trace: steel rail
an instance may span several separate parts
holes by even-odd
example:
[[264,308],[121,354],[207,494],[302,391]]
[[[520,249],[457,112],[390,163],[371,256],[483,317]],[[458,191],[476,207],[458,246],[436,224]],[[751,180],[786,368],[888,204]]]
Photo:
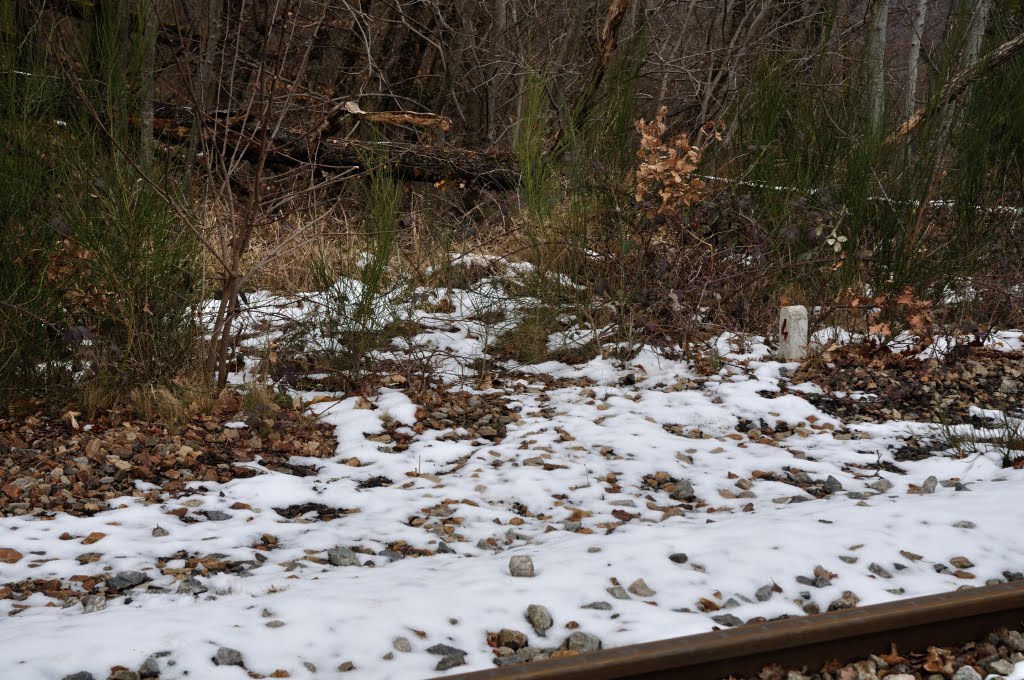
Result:
[[999,627],[1017,628],[1024,619],[1024,582],[1013,582],[897,601],[822,614],[796,617],[690,636],[609,649],[581,655],[448,676],[446,680],[588,680],[675,678],[679,680],[719,680],[730,677],[755,677],[762,667],[775,663],[787,668],[807,668],[813,672],[834,658],[844,663],[862,659],[873,653],[887,653],[892,642],[903,652],[980,639]]

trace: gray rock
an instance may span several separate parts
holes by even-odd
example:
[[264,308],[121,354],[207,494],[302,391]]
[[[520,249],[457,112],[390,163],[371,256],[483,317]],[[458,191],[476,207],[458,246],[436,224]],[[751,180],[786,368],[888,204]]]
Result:
[[643,578],[636,579],[628,588],[628,591],[639,597],[651,597],[657,594],[655,591],[647,585]]
[[220,647],[213,658],[213,664],[220,666],[244,666],[241,652],[232,648],[224,647]]
[[402,553],[392,550],[387,549],[376,553],[380,556],[387,558],[389,562],[393,562],[398,561],[404,559],[404,555]]
[[410,641],[405,637],[396,637],[392,643],[393,650],[403,653],[408,653],[412,651],[412,647]]
[[524,647],[524,648],[512,654],[505,656],[499,656],[494,659],[494,664],[500,667],[529,662],[542,653],[540,649],[535,647]]
[[139,668],[138,673],[141,678],[157,678],[160,674],[160,668],[155,656],[150,655]]
[[518,650],[528,645],[528,639],[526,635],[519,631],[511,629],[502,629],[498,633],[497,640],[499,647],[506,647],[514,651]]
[[692,500],[695,498],[695,491],[692,485],[692,483],[687,480],[681,480],[676,483],[676,489],[670,493],[670,499],[680,502],[684,502]]
[[829,474],[824,484],[824,489],[827,493],[832,494],[843,490],[843,486],[841,482],[833,476]]
[[959,668],[952,676],[952,680],[982,680],[982,676],[969,665],[966,665]]
[[605,589],[613,598],[623,600],[627,600],[632,599],[622,586],[612,586]]
[[105,596],[101,594],[93,594],[86,598],[83,603],[83,608],[85,613],[91,613],[103,610],[107,607],[107,601]]
[[185,594],[198,595],[207,592],[208,588],[198,579],[190,576],[180,582],[177,591],[180,594]]
[[844,591],[841,597],[831,602],[828,608],[829,611],[833,611],[849,609],[856,607],[859,603],[859,597],[851,591]]
[[886,676],[886,680],[916,680],[915,676],[911,674],[903,673],[896,674],[890,674]]
[[684,553],[674,553],[669,556],[670,561],[679,564],[685,564],[688,560],[688,556]]
[[542,605],[532,604],[527,607],[525,616],[535,632],[542,637],[546,635],[546,631],[552,627],[553,623],[552,617],[548,609]]
[[790,504],[806,502],[812,500],[810,497],[804,496],[792,496],[790,499]]
[[90,673],[85,671],[81,671],[75,673],[64,676],[61,680],[95,680],[94,676]]
[[355,669],[354,663],[351,661],[345,661],[340,664],[337,668],[337,672],[347,672],[351,671]]
[[1024,652],[1024,636],[1020,631],[1014,630],[1009,630],[1006,641],[1007,646],[1012,650],[1018,652]]
[[450,656],[446,656],[439,660],[434,669],[438,671],[443,671],[466,664],[464,655],[452,655]]
[[965,521],[959,521],[951,525],[956,528],[972,529],[976,528],[976,524],[970,521],[963,520]]
[[989,671],[1005,676],[1010,675],[1014,670],[1014,664],[1004,659],[999,659],[988,664]]
[[870,572],[880,577],[888,579],[892,578],[892,574],[882,566],[876,563],[871,563],[868,568]]
[[597,636],[580,631],[573,631],[563,642],[560,648],[585,653],[600,650],[603,646],[602,642]]
[[441,656],[465,656],[467,652],[449,645],[439,643],[427,648],[426,651],[430,654]]
[[583,605],[582,608],[606,611],[613,608],[611,603],[604,601],[596,601]]
[[868,485],[872,489],[880,493],[884,493],[892,489],[893,485],[890,481],[884,478],[882,478]]
[[152,530],[151,535],[154,537],[164,537],[170,534],[166,529],[159,526],[157,526]]
[[730,597],[723,603],[722,608],[727,609],[735,608],[740,606],[740,602],[736,598]]
[[712,616],[712,620],[721,625],[727,627],[734,627],[743,625],[744,621],[736,616],[731,614],[720,615]]
[[773,594],[773,589],[771,585],[766,585],[758,589],[755,594],[755,598],[760,602],[764,602],[770,600]]
[[437,553],[440,554],[454,554],[456,553],[445,541],[441,541],[438,546]]
[[232,515],[228,513],[222,511],[216,510],[210,510],[202,512],[209,521],[225,521],[231,519]]
[[327,553],[329,563],[334,566],[360,566],[360,562],[355,552],[349,548],[340,546],[329,549]]
[[275,619],[267,622],[265,626],[269,628],[278,628],[283,627],[286,625],[283,621]]
[[924,482],[920,488],[920,494],[929,494],[934,493],[938,484],[938,479],[934,476],[929,476]]
[[118,573],[112,578],[108,579],[106,583],[108,590],[115,592],[121,592],[137,586],[149,580],[149,577],[143,573],[138,571],[123,571]]
[[525,555],[515,555],[510,558],[509,565],[509,570],[512,576],[517,577],[533,577],[535,573],[534,565],[531,558]]

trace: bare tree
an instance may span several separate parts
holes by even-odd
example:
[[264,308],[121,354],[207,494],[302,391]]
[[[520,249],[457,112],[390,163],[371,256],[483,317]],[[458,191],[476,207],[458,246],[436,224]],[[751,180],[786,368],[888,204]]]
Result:
[[873,131],[877,131],[880,125],[884,108],[886,79],[885,74],[885,56],[888,8],[886,0],[870,0],[868,7],[867,30],[865,45],[864,67],[866,71],[866,78],[868,117],[869,128]]
[[904,99],[903,116],[910,117],[916,107],[916,96],[919,66],[924,27],[928,4],[928,0],[917,0],[913,22],[908,57],[908,62],[906,82],[906,91]]

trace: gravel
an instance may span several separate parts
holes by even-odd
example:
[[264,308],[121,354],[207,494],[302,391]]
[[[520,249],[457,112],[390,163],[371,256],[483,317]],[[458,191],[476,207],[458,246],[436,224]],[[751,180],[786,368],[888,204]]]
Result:
[[969,665],[966,665],[959,668],[952,676],[952,680],[982,680],[982,676]]
[[533,577],[535,573],[534,565],[532,560],[529,556],[521,555],[515,555],[510,558],[509,565],[509,570],[512,576],[517,577]]
[[825,492],[830,494],[842,491],[844,487],[840,481],[830,474],[824,484],[824,488]]
[[670,498],[675,501],[684,502],[691,500],[695,498],[695,491],[692,483],[687,480],[680,480],[675,483],[676,489],[670,493]]
[[328,562],[334,566],[360,566],[360,562],[355,552],[349,548],[345,547],[336,547],[328,550]]
[[622,586],[610,586],[606,590],[613,598],[623,600],[627,600],[632,599]]
[[91,613],[103,610],[107,607],[107,601],[105,596],[101,594],[94,594],[86,598],[83,603],[83,608],[85,613]]
[[440,671],[444,671],[465,664],[465,657],[462,655],[455,655],[451,656],[446,656],[439,660],[435,666],[435,670]]
[[430,654],[441,656],[465,656],[467,652],[455,647],[441,643],[428,647],[426,651]]
[[226,647],[220,647],[213,658],[213,664],[220,666],[243,666],[243,659],[241,651]]
[[138,586],[150,579],[143,573],[138,571],[122,571],[107,581],[107,589],[116,593]]
[[527,620],[538,635],[543,637],[553,624],[553,619],[548,609],[542,605],[532,604],[528,606],[525,616]]
[[656,591],[649,587],[643,579],[640,578],[636,580],[628,587],[628,591],[639,597],[651,597],[656,595]]
[[603,644],[599,637],[594,635],[580,631],[573,631],[563,642],[560,648],[584,653],[598,650],[602,648]]
[[1004,659],[999,659],[992,662],[988,665],[989,670],[994,673],[997,673],[1004,676],[1009,675],[1013,672],[1015,665]]
[[177,591],[180,594],[187,594],[198,595],[207,592],[208,588],[198,579],[190,576],[180,582]]
[[497,635],[497,642],[499,647],[505,647],[510,649],[516,651],[528,645],[528,639],[526,635],[518,630],[508,629],[501,629]]
[[743,625],[744,621],[733,614],[723,614],[721,615],[713,616],[712,619],[717,623],[723,626],[732,627]]

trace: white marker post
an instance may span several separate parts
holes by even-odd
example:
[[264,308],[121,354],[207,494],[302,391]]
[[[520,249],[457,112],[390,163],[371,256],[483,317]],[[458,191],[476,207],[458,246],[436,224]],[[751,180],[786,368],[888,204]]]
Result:
[[779,354],[783,360],[788,362],[797,361],[802,361],[806,358],[808,346],[808,313],[806,307],[799,305],[781,307],[779,325]]

